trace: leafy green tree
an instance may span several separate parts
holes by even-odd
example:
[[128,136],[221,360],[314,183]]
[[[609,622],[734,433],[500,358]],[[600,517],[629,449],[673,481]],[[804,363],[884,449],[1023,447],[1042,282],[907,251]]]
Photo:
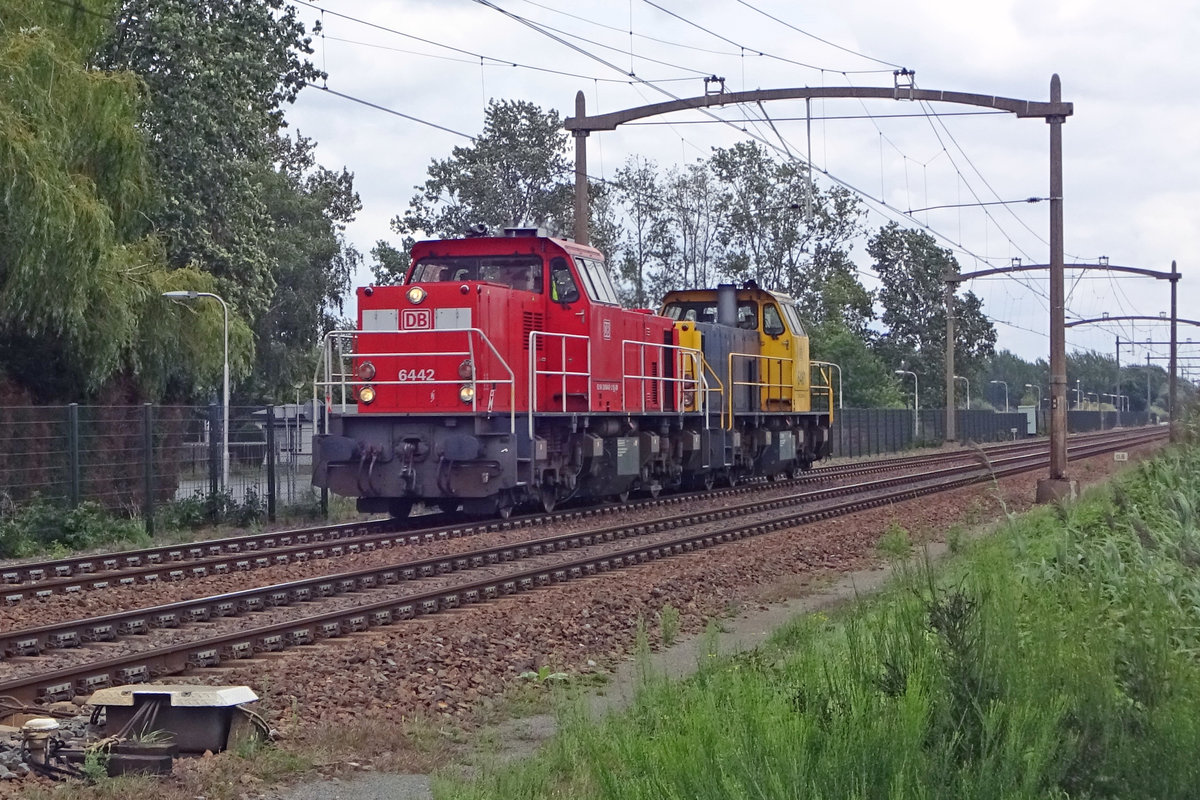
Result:
[[[852,272],[837,267],[845,262],[835,257],[859,230],[860,205],[855,197],[840,187],[825,193],[810,185],[807,169],[796,161],[778,161],[756,142],[741,142],[728,149],[716,148],[708,164],[718,185],[719,242],[721,249],[717,264],[722,274],[736,281],[752,279],[761,286],[801,298],[822,292],[823,269],[854,281]],[[816,307],[815,299],[807,304]]]
[[708,287],[714,282],[715,262],[718,250],[719,214],[718,207],[718,188],[707,162],[698,161],[683,168],[668,170],[664,191],[671,227],[676,238],[672,271],[686,287]]
[[615,260],[621,284],[630,288],[626,301],[634,307],[643,308],[658,301],[676,283],[671,274],[670,265],[674,257],[675,241],[671,234],[657,165],[632,156],[616,173],[614,180],[614,197],[624,214],[624,236],[620,243],[620,255]]
[[408,254],[415,241],[409,236],[404,243],[404,250],[398,249],[385,240],[378,240],[370,252],[373,260],[371,268],[375,285],[397,285],[401,283],[407,271],[409,260]]
[[722,273],[737,280],[754,280],[764,288],[795,294],[793,283],[801,271],[806,240],[796,213],[807,192],[808,180],[806,171],[795,163],[775,161],[763,147],[754,142],[740,142],[729,148],[716,148],[708,164],[720,187],[718,207],[721,225],[718,235],[721,251],[718,263]]
[[316,164],[311,139],[285,136],[283,109],[308,82],[322,75],[307,58],[311,44],[295,7],[281,0],[122,0],[115,25],[97,58],[104,68],[136,72],[146,89],[140,123],[147,135],[156,201],[145,214],[166,246],[168,260],[177,271],[191,266],[216,278],[214,289],[230,303],[233,320],[245,320],[255,334],[243,343],[255,356],[252,370],[246,357],[235,357],[234,377],[248,375],[239,392],[255,398],[291,397],[293,385],[311,372],[314,346],[332,323],[360,255],[344,241],[344,228],[360,208],[350,173],[325,169]]
[[139,96],[136,78],[127,74],[99,74],[87,66],[88,57],[105,32],[104,3],[67,4],[34,0],[0,0],[0,167],[5,181],[0,199],[0,367],[29,388],[39,400],[83,400],[112,377],[173,348],[174,338],[147,338],[144,321],[161,302],[156,292],[167,265],[157,241],[148,234],[144,216],[152,195],[145,148],[138,130]]
[[267,250],[276,287],[267,306],[258,312],[255,320],[256,368],[242,390],[255,397],[288,397],[297,384],[312,382],[314,354],[324,334],[335,327],[350,280],[362,257],[345,241],[344,228],[361,208],[351,174],[344,170],[337,172],[315,165],[312,142],[303,138],[293,143],[286,163],[263,178],[263,199],[273,223],[273,234]]
[[270,254],[272,221],[262,190],[272,164],[286,155],[287,145],[277,136],[284,126],[282,106],[293,101],[302,87],[322,74],[305,57],[313,51],[295,7],[281,0],[123,0],[112,37],[100,50],[99,62],[108,69],[133,71],[145,83],[146,99],[141,122],[151,142],[150,155],[160,200],[150,216],[166,244],[170,263],[179,268],[193,263],[216,276],[238,313],[253,318],[256,309],[268,307],[277,283]]
[[[945,314],[943,275],[959,272],[957,263],[949,250],[938,247],[932,236],[922,231],[901,228],[893,222],[880,229],[869,241],[867,247],[881,284],[876,296],[883,309],[881,320],[888,330],[876,341],[875,349],[886,362],[899,367],[902,359],[907,363],[906,368],[918,374],[922,390],[921,405],[935,406],[944,403]],[[955,363],[958,374],[974,374],[994,349],[996,334],[994,327],[983,313],[981,300],[970,291],[955,300]]]
[[514,226],[544,227],[553,235],[569,235],[573,193],[572,166],[567,156],[568,138],[557,110],[546,111],[526,101],[492,101],[486,110],[484,129],[471,146],[455,147],[448,159],[432,161],[427,179],[410,202],[408,210],[390,222],[394,231],[403,237],[456,237],[479,224],[493,230]]
[[[903,404],[903,395],[893,379],[892,370],[867,345],[861,336],[834,318],[811,327],[809,331],[811,358],[838,364],[841,374],[844,407],[851,408],[898,407]],[[833,384],[837,385],[837,372],[835,371]]]

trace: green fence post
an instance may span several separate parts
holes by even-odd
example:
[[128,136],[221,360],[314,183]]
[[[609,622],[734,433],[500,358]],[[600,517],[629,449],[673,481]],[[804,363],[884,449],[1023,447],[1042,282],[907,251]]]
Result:
[[79,506],[81,495],[79,424],[79,408],[77,403],[70,403],[68,407],[68,423],[67,427],[68,449],[68,471],[69,503],[72,508]]
[[268,405],[266,412],[266,433],[267,451],[266,455],[267,481],[267,513],[268,521],[273,523],[276,519],[276,463],[275,410],[274,405]]
[[155,532],[154,527],[154,464],[153,427],[154,421],[153,406],[150,402],[143,405],[144,411],[143,460],[144,466],[144,522],[147,534],[153,538]]

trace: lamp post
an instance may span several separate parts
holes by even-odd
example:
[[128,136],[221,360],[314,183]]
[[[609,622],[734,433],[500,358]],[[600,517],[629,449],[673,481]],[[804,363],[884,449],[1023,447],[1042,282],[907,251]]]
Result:
[[965,404],[964,408],[969,411],[970,407],[969,380],[965,376],[953,376],[955,380],[961,380],[964,382],[965,392]]
[[229,316],[227,303],[218,295],[210,292],[200,292],[188,290],[162,292],[163,297],[176,300],[193,300],[204,297],[215,299],[221,304],[223,313],[223,398],[221,486],[223,490],[228,490],[229,462],[229,412],[230,392],[229,369],[229,345],[228,341],[229,327]]
[[1009,403],[1007,382],[1002,380],[992,380],[988,382],[991,384],[999,384],[1004,386],[1005,406],[1005,413],[1009,413]]
[[902,369],[898,369],[894,371],[896,375],[911,375],[914,380],[914,445],[919,435],[919,396],[918,379],[915,372]]
[[1040,389],[1040,385],[1029,384],[1025,384],[1025,388],[1029,389],[1031,388],[1036,390],[1037,394],[1037,404],[1039,411],[1041,407],[1042,398],[1042,394]]

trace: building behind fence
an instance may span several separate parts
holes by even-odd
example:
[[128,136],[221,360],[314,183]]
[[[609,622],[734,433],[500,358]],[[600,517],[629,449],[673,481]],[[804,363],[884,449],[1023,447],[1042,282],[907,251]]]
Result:
[[[0,406],[0,510],[38,497],[72,506],[88,499],[115,512],[144,517],[151,531],[156,510],[171,502],[223,496],[225,502],[258,507],[273,522],[278,508],[317,503],[311,484],[311,447],[316,407],[311,402],[274,406],[230,407],[230,476],[224,488],[220,482],[222,413],[218,405],[200,406]],[[926,409],[917,414],[905,409],[845,409],[837,412],[832,432],[834,457],[867,456],[942,443],[944,436],[944,410]],[[962,441],[993,442],[1025,437],[1031,424],[1026,412],[957,411],[957,431]],[[1069,411],[1067,424],[1071,432],[1098,430],[1118,425],[1116,412]],[[1147,424],[1147,415],[1124,412],[1118,422],[1127,426]],[[1035,429],[1045,432],[1045,411],[1036,414]]]

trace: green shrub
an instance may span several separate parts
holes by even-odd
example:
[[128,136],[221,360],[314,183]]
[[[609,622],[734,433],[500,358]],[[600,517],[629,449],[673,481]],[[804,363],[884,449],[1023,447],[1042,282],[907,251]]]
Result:
[[0,557],[24,557],[47,553],[55,554],[121,544],[146,545],[149,540],[140,521],[114,516],[94,502],[84,502],[72,509],[38,495],[29,502],[7,510],[0,518]]

